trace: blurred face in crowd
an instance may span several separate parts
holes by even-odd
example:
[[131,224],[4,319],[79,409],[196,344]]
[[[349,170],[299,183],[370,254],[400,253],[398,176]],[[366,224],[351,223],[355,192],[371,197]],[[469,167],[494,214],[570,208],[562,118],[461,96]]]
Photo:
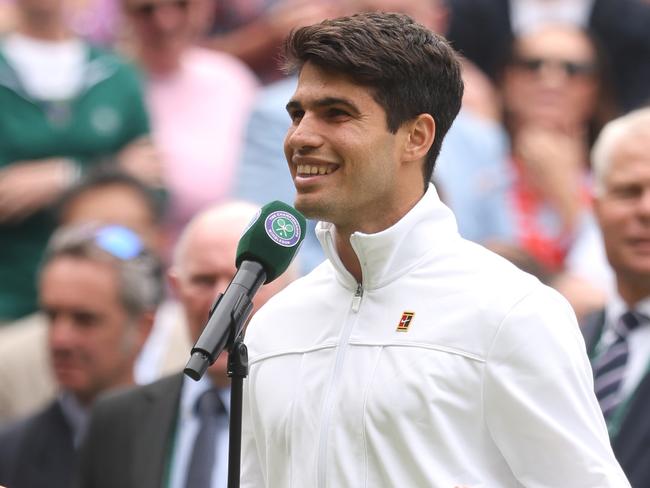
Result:
[[552,129],[573,129],[582,127],[594,114],[599,87],[596,51],[588,37],[579,30],[566,26],[549,26],[525,34],[516,41],[513,60],[505,70],[503,81],[504,107],[515,123],[536,124]]
[[161,234],[160,229],[149,205],[137,191],[127,185],[116,183],[90,189],[79,194],[64,207],[60,220],[63,225],[68,225],[86,222],[94,222],[119,225],[129,228],[137,233],[151,249],[161,250]]
[[57,256],[45,266],[40,279],[40,301],[42,309],[49,319],[49,346],[54,374],[61,387],[75,394],[82,403],[90,404],[99,393],[107,389],[132,383],[133,364],[151,326],[151,318],[143,316],[137,319],[128,315],[119,297],[119,280],[116,270],[106,263],[70,256]]
[[[199,337],[207,321],[210,308],[219,294],[224,292],[237,271],[235,264],[237,244],[246,226],[255,213],[257,207],[247,204],[234,204],[234,207],[218,207],[198,216],[181,238],[173,266],[170,272],[170,281],[184,309],[191,338],[195,342]],[[286,284],[288,280],[286,273],[269,284],[262,286],[253,300],[254,308],[253,313]],[[214,383],[219,386],[228,385],[227,370],[227,354],[221,354],[208,370]]]
[[183,49],[187,46],[195,32],[194,26],[197,21],[196,17],[200,12],[200,7],[202,0],[122,0],[127,15],[133,28],[139,50],[153,56],[157,56],[161,58],[178,56]]
[[15,4],[18,9],[23,15],[32,16],[58,16],[63,12],[64,8],[69,1],[67,0],[15,0]]
[[354,0],[349,3],[354,11],[378,11],[403,13],[409,16],[419,23],[427,27],[437,33],[443,33],[447,30],[448,12],[444,0],[430,0],[426,1],[420,0]]
[[596,199],[595,209],[603,234],[608,258],[617,275],[619,290],[622,296],[630,305],[650,294],[650,153],[649,149],[650,133],[650,125],[624,136],[618,142],[611,156],[610,166],[604,177],[604,193]]

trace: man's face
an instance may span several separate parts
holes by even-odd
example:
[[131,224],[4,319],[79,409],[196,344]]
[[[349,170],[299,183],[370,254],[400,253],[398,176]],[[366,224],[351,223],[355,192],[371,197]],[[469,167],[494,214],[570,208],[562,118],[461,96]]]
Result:
[[504,104],[507,110],[512,113],[516,121],[539,124],[550,129],[576,128],[582,126],[593,114],[599,87],[596,68],[596,53],[589,39],[579,31],[568,28],[550,27],[526,35],[517,41],[515,49],[515,61],[506,68],[503,83]]
[[[188,237],[185,247],[171,273],[171,282],[184,309],[191,338],[195,342],[202,332],[208,318],[209,311],[218,294],[224,292],[236,272],[235,261],[236,250],[240,234],[224,226],[215,227],[208,225],[197,225]],[[227,364],[227,354],[221,354],[208,371],[217,385],[224,385],[227,380],[226,376]]]
[[36,17],[41,18],[54,16],[58,17],[62,15],[64,8],[68,2],[68,0],[16,0],[15,3],[18,10],[29,17]]
[[40,279],[40,306],[49,319],[49,346],[54,373],[59,385],[73,393],[84,403],[90,403],[98,393],[106,389],[131,382],[133,362],[143,339],[138,335],[139,325],[131,322],[118,296],[119,286],[117,272],[107,264],[74,257],[63,256],[55,258],[45,266]]
[[369,89],[354,83],[339,74],[326,72],[308,62],[301,70],[297,89],[287,106],[292,122],[285,139],[284,150],[297,193],[295,206],[309,218],[315,218],[334,223],[338,228],[371,232],[384,228],[383,223],[390,220],[395,221],[394,214],[401,197],[397,186],[400,156],[404,135],[402,127],[394,135],[388,130],[385,111],[373,98]]
[[650,138],[650,127],[627,136],[617,144],[609,171],[605,178],[605,193],[596,200],[595,210],[603,233],[608,258],[618,277],[619,284],[632,290],[640,297],[650,294],[650,154],[648,142]]
[[185,46],[192,33],[192,17],[195,0],[123,0],[126,12],[133,26],[136,35],[140,44],[152,48],[163,50],[176,50]]

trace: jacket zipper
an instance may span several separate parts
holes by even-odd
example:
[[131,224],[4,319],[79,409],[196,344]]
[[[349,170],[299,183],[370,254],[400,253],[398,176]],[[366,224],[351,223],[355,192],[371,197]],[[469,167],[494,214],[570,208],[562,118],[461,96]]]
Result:
[[[336,357],[334,371],[330,379],[327,390],[324,409],[324,417],[320,432],[317,470],[318,488],[326,488],[327,439],[333,410],[334,394],[335,386],[342,372],[342,367],[353,325],[356,321],[356,316],[354,320],[348,320],[345,325]],[[353,296],[351,308],[353,312],[358,313],[363,295],[363,286],[359,282]]]

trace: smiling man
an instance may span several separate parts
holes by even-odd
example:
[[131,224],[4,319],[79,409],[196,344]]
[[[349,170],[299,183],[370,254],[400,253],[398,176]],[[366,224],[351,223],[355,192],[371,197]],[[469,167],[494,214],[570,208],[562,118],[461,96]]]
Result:
[[41,412],[10,426],[0,434],[0,483],[13,488],[69,488],[79,446],[85,432],[89,409],[99,394],[111,389],[132,384],[134,362],[151,328],[155,309],[161,298],[160,263],[133,232],[123,227],[113,226],[102,227],[82,225],[64,228],[56,233],[48,246],[40,274],[39,293],[40,304],[49,321],[48,342],[53,372],[60,389],[59,396]]
[[296,30],[286,42],[287,66],[299,72],[298,86],[287,107],[292,122],[285,139],[285,153],[297,192],[296,207],[311,218],[320,219],[317,234],[328,260],[269,301],[254,317],[246,334],[251,372],[245,386],[242,487],[265,487],[524,486],[620,487],[629,486],[614,457],[594,394],[589,364],[573,311],[560,295],[491,252],[459,237],[454,217],[428,183],[444,137],[460,107],[463,88],[458,58],[445,40],[401,14],[369,13],[327,21]]

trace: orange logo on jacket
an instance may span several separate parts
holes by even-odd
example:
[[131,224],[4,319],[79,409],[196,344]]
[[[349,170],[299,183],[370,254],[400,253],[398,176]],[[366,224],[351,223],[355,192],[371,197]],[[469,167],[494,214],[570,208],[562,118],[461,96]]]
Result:
[[414,312],[404,312],[398,324],[396,331],[399,332],[407,332],[414,316]]

